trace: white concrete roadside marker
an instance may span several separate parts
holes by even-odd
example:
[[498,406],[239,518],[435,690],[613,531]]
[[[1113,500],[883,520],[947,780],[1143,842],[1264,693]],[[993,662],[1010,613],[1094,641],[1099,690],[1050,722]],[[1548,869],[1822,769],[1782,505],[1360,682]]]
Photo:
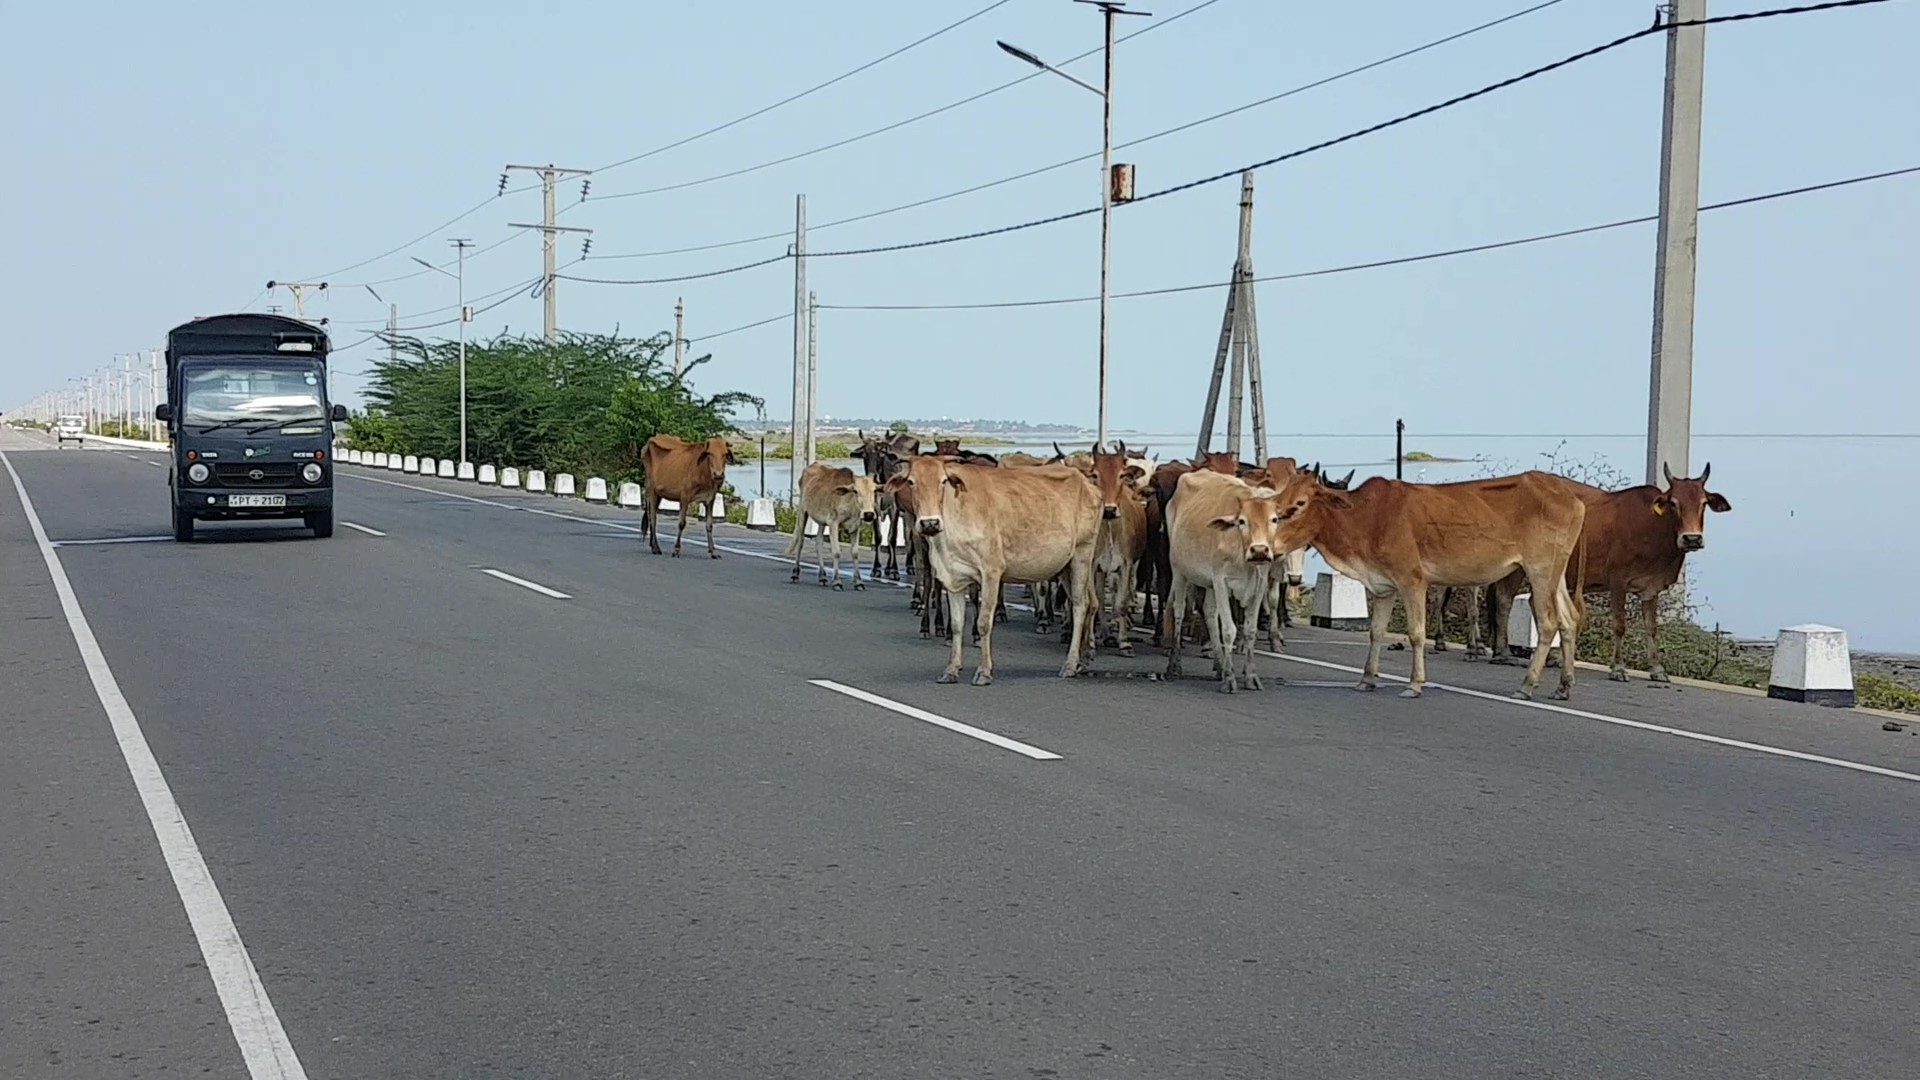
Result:
[[747,527],[761,531],[773,531],[777,528],[774,499],[762,497],[749,501]]
[[520,472],[517,468],[509,466],[502,469],[499,475],[499,485],[504,488],[519,488],[521,484]]
[[1317,577],[1313,593],[1310,623],[1313,627],[1347,630],[1364,630],[1369,628],[1370,620],[1367,596],[1363,585],[1358,581],[1342,574],[1322,572]]
[[[1531,613],[1531,593],[1521,593],[1516,596],[1509,616],[1508,637],[1510,653],[1520,656],[1531,656],[1533,650],[1540,646],[1537,625]],[[1557,630],[1555,636],[1546,646],[1550,649],[1556,648],[1561,639]]]
[[724,520],[726,516],[726,511],[725,496],[716,493],[713,497],[711,504],[711,512],[716,521]]
[[543,470],[534,469],[527,472],[524,489],[529,492],[543,492],[547,491],[546,477]]
[[495,486],[498,482],[498,475],[495,465],[485,464],[478,467],[478,483]]
[[1768,697],[1831,707],[1852,708],[1856,701],[1848,640],[1844,629],[1819,624],[1805,624],[1781,629],[1777,635],[1767,693]]
[[557,497],[571,497],[576,494],[575,479],[571,473],[560,473],[555,476],[553,494]]
[[389,455],[385,452],[376,452],[373,456],[372,465],[377,468],[387,468]]
[[411,474],[417,474],[420,469],[420,459],[415,455],[405,455],[402,459],[402,470]]
[[345,460],[347,464],[359,464],[359,458],[360,452],[357,450],[349,450],[346,455]]
[[1063,760],[1061,755],[956,721],[831,680],[813,679],[810,684],[866,702],[899,714],[951,730],[1040,761]]
[[608,486],[605,479],[598,477],[589,477],[586,482],[586,491],[585,498],[591,502],[604,503],[608,502]]
[[454,463],[449,459],[443,459],[437,462],[437,477],[442,478],[456,478],[456,471]]
[[[399,454],[388,454],[387,466],[390,471],[406,471],[403,456]],[[414,469],[410,471],[417,471],[417,460]]]
[[619,491],[619,505],[625,509],[644,508],[644,497],[642,489],[638,483],[630,482],[622,482]]
[[457,479],[467,481],[473,481],[476,477],[476,472],[474,464],[470,462],[462,462],[458,464],[457,473]]
[[227,906],[165,776],[81,608],[57,552],[52,548],[22,481],[4,453],[0,459],[11,479],[33,536],[40,549],[69,628],[142,803],[250,1077],[254,1080],[306,1080],[306,1075]]
[[419,461],[420,467],[420,474],[424,476],[432,476],[436,475],[437,467],[435,459],[431,457],[422,456]]
[[659,511],[663,514],[677,514],[681,505],[677,501],[672,499],[662,498],[659,504]]

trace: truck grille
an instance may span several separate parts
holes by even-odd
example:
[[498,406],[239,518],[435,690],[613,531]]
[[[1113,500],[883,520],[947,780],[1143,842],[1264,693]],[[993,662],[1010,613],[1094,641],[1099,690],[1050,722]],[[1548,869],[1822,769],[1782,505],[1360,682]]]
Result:
[[236,487],[291,487],[297,484],[298,466],[291,462],[257,462],[253,463],[219,463],[215,465],[215,479],[221,486]]

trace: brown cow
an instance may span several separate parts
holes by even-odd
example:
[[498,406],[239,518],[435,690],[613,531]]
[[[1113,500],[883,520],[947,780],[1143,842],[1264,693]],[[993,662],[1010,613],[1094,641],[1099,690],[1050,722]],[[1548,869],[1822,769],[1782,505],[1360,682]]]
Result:
[[[1092,564],[1100,519],[1097,493],[1085,479],[1070,469],[1046,466],[1011,469],[943,461],[934,455],[911,459],[904,473],[893,477],[888,486],[908,492],[916,514],[916,529],[928,542],[928,562],[949,598],[978,585],[982,605],[978,620],[982,660],[973,681],[976,686],[992,682],[992,630],[1002,581],[1046,582],[1066,570],[1074,619],[1069,654],[1059,674],[1064,678],[1079,674],[1084,668],[1087,621],[1090,612]],[[963,659],[962,634],[953,633],[951,660],[938,682],[956,683]]]
[[[1111,628],[1117,650],[1123,656],[1133,656],[1130,634],[1138,566],[1147,548],[1145,504],[1134,483],[1142,476],[1139,465],[1131,464],[1123,441],[1115,453],[1105,453],[1097,444],[1089,456],[1094,483],[1099,495],[1102,517],[1096,552],[1096,599]],[[1114,591],[1111,605],[1105,599],[1108,586]]]
[[642,523],[652,554],[662,554],[657,537],[657,517],[660,502],[667,497],[679,503],[679,527],[672,555],[680,557],[690,505],[700,505],[706,518],[706,539],[709,558],[721,558],[714,546],[712,503],[723,485],[726,465],[738,463],[728,442],[723,436],[714,436],[700,443],[691,443],[669,434],[656,434],[642,448],[642,465],[646,480],[646,501]]
[[[1280,505],[1269,488],[1256,488],[1238,478],[1201,470],[1182,475],[1167,514],[1172,581],[1164,616],[1170,641],[1167,677],[1181,675],[1179,624],[1193,593],[1204,592],[1209,637],[1221,691],[1231,693],[1240,688],[1259,690],[1263,686],[1251,663],[1257,619],[1263,603],[1275,554],[1281,550],[1273,541],[1281,521]],[[1240,604],[1244,629],[1236,634],[1233,605]],[[1234,651],[1242,652],[1242,668],[1237,682],[1233,669]]]
[[[1580,586],[1581,595],[1604,590],[1609,596],[1613,638],[1610,680],[1629,680],[1622,653],[1626,627],[1626,595],[1636,595],[1646,622],[1650,681],[1668,683],[1658,652],[1658,610],[1661,593],[1679,580],[1687,553],[1704,549],[1705,513],[1731,511],[1730,501],[1707,488],[1710,462],[1698,478],[1676,478],[1663,466],[1667,487],[1644,485],[1613,491],[1577,484],[1587,509],[1582,537],[1588,552]],[[1495,585],[1491,602],[1493,663],[1511,663],[1507,637],[1508,616],[1515,596],[1526,589],[1526,582],[1516,573]],[[1571,566],[1568,586],[1574,586]]]
[[[842,590],[839,536],[843,527],[852,529],[853,582],[856,592],[866,588],[860,577],[859,541],[862,522],[874,522],[875,486],[871,476],[855,476],[850,468],[829,466],[815,461],[804,469],[799,479],[799,505],[793,538],[787,550],[794,558],[790,581],[799,581],[806,523],[810,519],[820,524],[815,545],[820,585]],[[820,551],[823,542],[830,545],[833,567],[831,579]]]
[[[1375,476],[1347,493],[1330,489],[1315,476],[1297,475],[1278,494],[1284,520],[1274,540],[1280,550],[1312,545],[1334,569],[1361,582],[1369,594],[1370,623],[1369,653],[1358,689],[1373,690],[1377,687],[1379,662],[1396,596],[1406,598],[1410,641],[1424,642],[1428,585],[1491,585],[1519,567],[1536,584],[1543,641],[1563,627],[1561,683],[1554,697],[1568,699],[1574,679],[1571,646],[1582,618],[1578,603],[1568,592],[1564,578],[1580,540],[1587,509],[1572,481],[1538,470],[1506,477],[1450,484],[1415,484]],[[1412,677],[1402,697],[1419,697],[1426,683],[1425,648],[1414,647]],[[1518,696],[1530,699],[1538,685],[1548,649],[1537,650]]]
[[[1163,647],[1164,616],[1172,575],[1170,567],[1166,515],[1181,476],[1198,469],[1234,476],[1239,464],[1235,455],[1224,453],[1197,454],[1191,461],[1169,461],[1154,468],[1145,484],[1148,541],[1145,561],[1148,572],[1141,586],[1146,595],[1146,613],[1150,625],[1154,627],[1154,645]],[[1155,618],[1155,599],[1162,617]]]

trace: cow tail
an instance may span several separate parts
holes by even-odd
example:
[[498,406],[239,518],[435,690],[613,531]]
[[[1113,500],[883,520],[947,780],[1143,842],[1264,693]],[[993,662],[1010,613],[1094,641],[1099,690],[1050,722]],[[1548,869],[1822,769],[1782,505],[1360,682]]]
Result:
[[1573,620],[1573,631],[1569,638],[1577,646],[1579,631],[1584,628],[1587,614],[1586,603],[1585,576],[1587,565],[1588,544],[1583,522],[1581,531],[1576,543],[1575,559],[1576,569],[1570,596],[1572,611],[1568,613]]
[[786,556],[792,556],[799,552],[804,536],[804,525],[807,519],[805,514],[801,514],[796,517],[795,528],[792,538],[785,551]]

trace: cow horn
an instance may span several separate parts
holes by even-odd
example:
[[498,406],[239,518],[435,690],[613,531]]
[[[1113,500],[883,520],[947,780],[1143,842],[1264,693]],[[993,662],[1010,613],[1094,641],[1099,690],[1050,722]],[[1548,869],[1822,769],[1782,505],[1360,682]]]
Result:
[[1663,475],[1668,485],[1671,486],[1673,482],[1673,476],[1667,463],[1663,461],[1662,466]]
[[1055,439],[1052,443],[1055,452],[1056,460],[1064,460],[1067,456],[1061,449],[1057,441]]
[[1350,469],[1349,473],[1341,480],[1340,485],[1343,488],[1347,487],[1358,469]]
[[1703,484],[1708,480],[1710,474],[1711,468],[1710,462],[1707,462],[1704,467],[1700,479]]

